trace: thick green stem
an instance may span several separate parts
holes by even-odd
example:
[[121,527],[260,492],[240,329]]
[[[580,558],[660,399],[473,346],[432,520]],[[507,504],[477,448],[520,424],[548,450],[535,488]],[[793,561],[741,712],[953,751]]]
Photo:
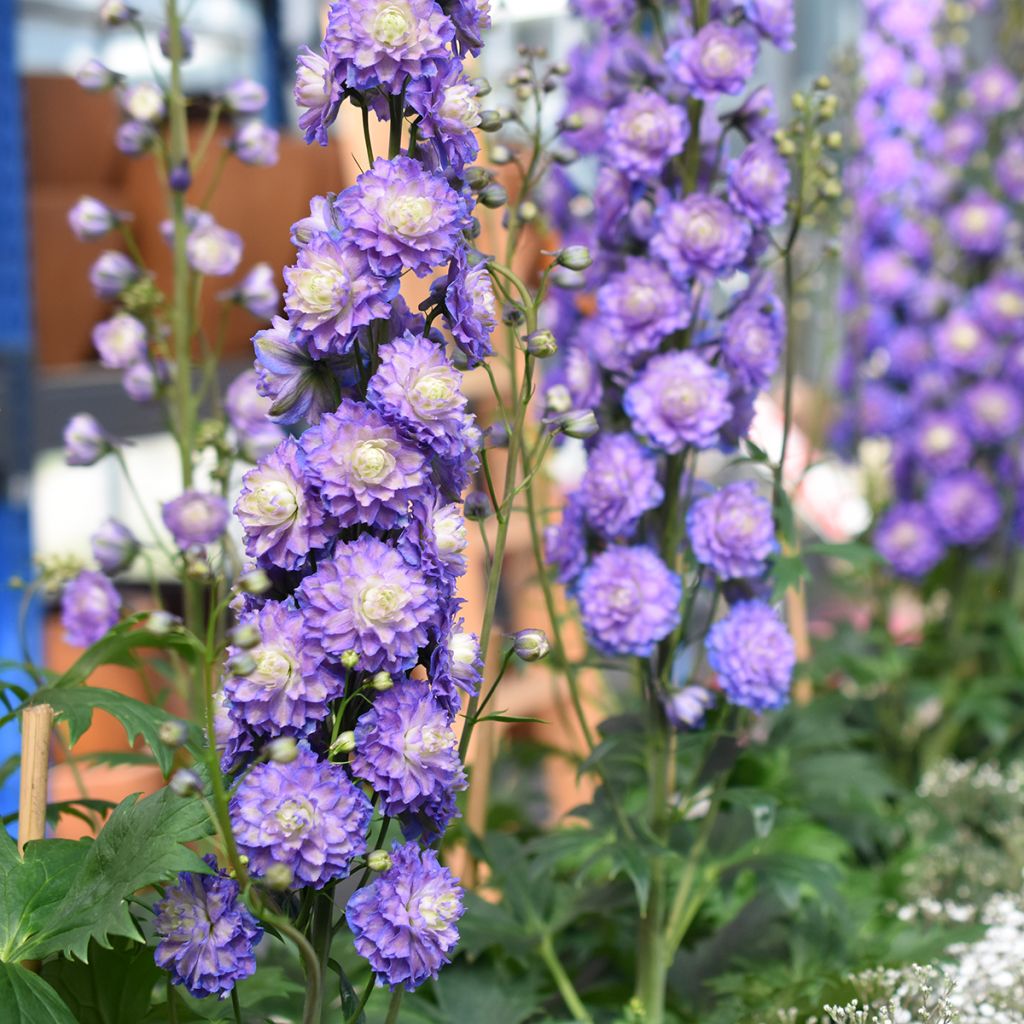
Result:
[[396,1024],[399,1018],[400,1010],[404,989],[398,988],[393,993],[390,1001],[385,1024]]
[[[312,932],[312,944],[319,958],[320,979],[326,977],[328,961],[330,956],[333,934],[334,886],[330,885],[323,892],[316,895],[313,913]],[[322,997],[319,1015],[320,1024],[326,1024],[328,1017],[328,1001]]]
[[559,959],[556,952],[550,935],[545,935],[539,947],[540,954],[552,977],[567,1008],[573,1016],[574,1021],[591,1024],[592,1018],[584,1005],[569,976]]

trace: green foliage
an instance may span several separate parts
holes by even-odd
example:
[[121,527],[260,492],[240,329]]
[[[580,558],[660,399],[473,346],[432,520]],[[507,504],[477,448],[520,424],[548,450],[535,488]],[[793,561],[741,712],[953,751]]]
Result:
[[0,963],[0,1019],[11,1024],[76,1024],[76,1019],[52,987],[34,973],[15,963]]

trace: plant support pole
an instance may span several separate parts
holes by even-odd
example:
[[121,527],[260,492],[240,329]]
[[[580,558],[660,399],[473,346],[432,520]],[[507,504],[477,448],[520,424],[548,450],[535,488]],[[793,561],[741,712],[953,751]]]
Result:
[[22,719],[22,739],[20,793],[18,821],[18,848],[21,853],[28,842],[44,838],[49,760],[49,745],[54,715],[53,708],[45,703],[25,708]]

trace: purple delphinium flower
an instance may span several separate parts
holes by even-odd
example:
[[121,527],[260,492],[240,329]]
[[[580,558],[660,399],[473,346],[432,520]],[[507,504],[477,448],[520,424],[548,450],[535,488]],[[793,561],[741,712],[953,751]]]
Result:
[[372,708],[359,719],[355,729],[356,747],[349,763],[356,776],[368,782],[373,790],[381,795],[383,813],[392,816],[414,812],[439,799],[447,792],[464,789],[466,782],[458,752],[458,742],[447,712],[433,699],[426,681],[411,679],[398,679],[392,688],[376,697]]
[[128,313],[119,312],[111,318],[96,325],[92,332],[92,340],[103,366],[113,369],[125,369],[144,358],[148,353],[147,330],[142,321]]
[[976,316],[962,309],[954,309],[935,328],[933,339],[936,355],[949,366],[971,372],[984,372],[993,366],[998,359],[998,349]]
[[491,0],[445,0],[443,7],[455,26],[455,49],[462,57],[466,54],[479,55],[483,45],[482,36],[483,32],[491,27]]
[[430,628],[437,616],[436,595],[420,570],[408,565],[398,549],[365,533],[354,541],[338,544],[332,559],[321,561],[315,574],[306,578],[299,588],[298,597],[311,634],[320,641],[327,652],[337,656],[353,649],[359,657],[360,669],[372,672],[382,669],[402,671],[416,664],[419,649],[428,642]]
[[102,92],[111,88],[118,82],[120,77],[96,59],[90,58],[76,72],[74,77],[78,85],[87,92]]
[[972,437],[981,444],[998,444],[1008,440],[1020,431],[1024,415],[1018,388],[1001,380],[986,380],[973,384],[964,392],[962,400],[965,424]]
[[115,135],[115,146],[121,153],[132,157],[141,155],[151,148],[157,137],[156,132],[152,126],[136,121],[129,120],[121,123],[118,128]]
[[563,507],[561,523],[554,525],[549,525],[545,532],[545,558],[555,571],[556,578],[564,585],[570,586],[583,570],[587,562],[586,511],[581,493],[577,490],[568,496]]
[[346,223],[346,236],[368,255],[371,265],[380,273],[388,277],[409,269],[422,278],[453,257],[462,231],[468,225],[465,201],[447,182],[443,176],[426,170],[416,161],[401,156],[391,160],[377,159],[369,170],[360,175],[355,184],[339,196],[336,207]]
[[296,105],[304,110],[298,122],[307,143],[315,141],[322,146],[327,145],[327,129],[336,117],[343,85],[334,78],[330,64],[322,52],[315,52],[304,46],[298,50],[294,97]]
[[737,268],[746,256],[751,240],[751,226],[749,221],[733,211],[729,205],[719,198],[701,193],[695,193],[678,202],[670,203],[659,211],[657,231],[651,242],[651,250],[681,281],[700,273],[726,275]]
[[915,502],[903,502],[891,506],[880,519],[874,530],[874,543],[881,556],[899,573],[910,578],[919,578],[925,575],[941,561],[945,554],[945,546],[935,529],[933,518],[923,504]]
[[68,212],[68,223],[75,237],[81,241],[92,241],[101,238],[116,226],[121,218],[103,202],[91,196],[82,196]]
[[605,144],[608,161],[633,180],[648,180],[660,175],[668,161],[682,151],[689,133],[689,121],[682,107],[669,102],[654,91],[645,89],[630,94],[622,105],[613,108],[607,119]]
[[348,0],[331,3],[324,51],[334,67],[334,77],[350,89],[368,90],[380,86],[385,92],[397,95],[409,81],[435,76],[452,57],[448,48],[454,37],[454,27],[433,0]]
[[709,632],[706,641],[708,662],[715,672],[729,702],[759,712],[780,708],[787,702],[796,658],[793,641],[785,625],[770,606],[760,601],[746,601],[735,604],[725,618],[716,623]]
[[462,391],[462,375],[452,366],[442,346],[424,337],[407,333],[379,348],[379,365],[367,388],[367,398],[387,420],[420,445],[443,454],[451,454],[464,448],[463,431],[466,421],[467,400]]
[[470,367],[478,365],[493,352],[491,337],[497,325],[496,300],[491,278],[485,260],[471,266],[468,262],[466,249],[460,247],[456,252],[449,269],[445,294],[445,319],[456,343],[466,357]]
[[281,302],[281,294],[276,283],[274,270],[268,263],[262,262],[253,266],[233,290],[231,296],[256,317],[269,320],[278,312]]
[[[223,691],[235,714],[257,733],[273,737],[285,732],[301,736],[312,723],[322,720],[330,714],[329,702],[344,694],[344,679],[324,664],[324,652],[315,639],[308,635],[303,616],[297,609],[275,602],[268,602],[250,618],[242,619],[243,624],[256,626],[261,641],[247,652],[254,664],[253,669],[244,675],[226,675]],[[241,653],[229,647],[228,656]]]
[[699,564],[711,568],[722,581],[759,577],[765,572],[767,560],[778,551],[771,503],[759,495],[754,482],[744,481],[729,484],[713,494],[696,500],[687,514],[687,530],[694,556]]
[[1001,271],[976,289],[973,296],[975,308],[981,325],[995,335],[1016,340],[1024,339],[1024,276],[1014,272]]
[[954,244],[965,252],[981,256],[993,256],[1004,247],[1011,214],[1003,205],[981,190],[973,190],[966,198],[949,212],[945,220],[946,227]]
[[943,474],[966,467],[971,459],[973,447],[964,427],[964,419],[951,412],[934,411],[923,415],[915,428],[912,440],[913,449],[920,462],[932,473]]
[[681,581],[649,547],[612,546],[595,558],[579,577],[576,588],[582,619],[589,641],[594,648],[609,654],[648,657],[653,653],[658,642],[666,638],[680,623]]
[[666,717],[672,727],[677,730],[692,730],[700,728],[703,724],[707,713],[715,704],[715,694],[700,686],[690,685],[673,692],[666,698],[664,704]]
[[221,756],[221,770],[226,773],[231,773],[253,752],[255,745],[255,737],[235,713],[223,690],[218,690],[213,694],[214,712],[214,741]]
[[482,680],[483,664],[478,635],[465,631],[463,619],[456,622],[447,617],[441,628],[436,630],[435,645],[429,661],[428,676],[433,696],[446,712],[450,719],[454,719],[461,706],[463,692],[471,696],[477,694]]
[[626,390],[623,403],[635,431],[641,437],[649,438],[654,445],[670,454],[678,453],[689,445],[699,448],[709,448],[717,443],[720,429],[728,422],[734,411],[729,399],[731,385],[727,373],[711,366],[695,353],[683,351],[666,353],[650,360],[642,373]]
[[229,520],[229,512],[226,500],[218,495],[190,490],[162,506],[162,518],[180,548],[184,550],[190,547],[215,542],[223,533]]
[[139,541],[126,525],[115,519],[108,519],[96,530],[90,539],[90,544],[93,556],[103,572],[111,576],[123,571],[129,567],[140,550]]
[[317,426],[306,432],[301,440],[310,477],[319,490],[323,503],[342,526],[365,523],[390,529],[407,515],[409,502],[426,495],[431,485],[427,456],[407,441],[376,410],[346,398],[335,413],[323,415]]
[[931,483],[926,494],[927,507],[942,537],[950,544],[970,546],[978,545],[989,539],[999,526],[1002,510],[999,492],[983,474],[975,470],[966,470],[937,479]]
[[786,218],[786,203],[790,182],[790,172],[787,164],[772,141],[762,140],[754,142],[746,148],[738,159],[730,161],[728,169],[728,197],[733,207],[757,225],[777,225]]
[[84,569],[64,586],[61,601],[61,619],[68,643],[77,646],[86,647],[98,641],[119,621],[121,604],[120,596],[110,580],[102,573]]
[[448,955],[458,942],[457,922],[463,913],[462,890],[448,869],[440,865],[436,850],[421,850],[416,843],[396,844],[391,849],[392,866],[352,895],[346,909],[346,920],[353,934],[356,951],[368,961],[379,982],[395,988],[401,986],[410,991],[430,978],[436,978],[441,967],[449,962]]
[[113,250],[107,250],[100,255],[90,269],[90,282],[98,297],[106,299],[117,299],[125,289],[139,279],[141,272],[137,264],[126,254]]
[[242,478],[242,490],[233,510],[245,533],[245,552],[262,564],[270,564],[289,571],[298,570],[304,565],[310,552],[326,545],[335,528],[313,491],[305,469],[305,455],[297,442],[289,436]]
[[300,743],[296,759],[285,765],[273,762],[257,764],[242,780],[230,803],[231,817],[240,852],[249,858],[249,870],[258,878],[276,863],[292,869],[294,888],[311,887],[317,889],[348,874],[352,859],[367,852],[367,832],[372,815],[372,805],[363,791],[352,783],[343,765],[320,760],[305,743]]
[[133,121],[153,125],[162,121],[166,113],[166,101],[162,88],[151,82],[143,81],[126,86],[121,90],[120,105],[125,114]]
[[625,538],[632,534],[644,513],[659,506],[664,497],[664,490],[658,480],[658,461],[654,455],[628,433],[602,436],[589,454],[586,474],[581,485],[580,494],[589,524],[606,538]]
[[266,107],[268,100],[268,91],[264,85],[252,79],[239,79],[225,89],[223,95],[224,103],[232,113],[249,115],[258,113]]
[[63,434],[65,462],[72,466],[91,466],[112,449],[111,438],[98,422],[95,417],[87,413],[79,413],[71,417],[65,427]]
[[348,337],[354,329],[389,315],[391,301],[397,292],[398,280],[387,280],[372,271],[365,254],[348,240],[338,241],[324,234],[318,234],[299,251],[296,265],[284,269],[284,277],[286,285],[285,308],[293,318],[292,326],[309,333],[310,340],[319,353],[344,352],[347,347]]
[[605,327],[615,339],[615,351],[624,353],[629,360],[653,353],[665,337],[690,325],[692,317],[692,305],[689,290],[676,284],[663,266],[654,261],[638,257],[629,257],[622,271],[610,277],[597,293],[598,313]]
[[975,111],[983,116],[993,117],[1013,110],[1021,101],[1021,89],[1018,77],[1005,67],[995,62],[974,73],[968,83],[966,93]]
[[122,375],[122,385],[125,392],[131,400],[142,403],[152,401],[155,397],[162,379],[152,364],[147,360],[140,360],[127,368]]
[[636,0],[570,0],[570,8],[577,16],[601,22],[613,29],[621,28],[631,20],[636,10]]
[[477,97],[478,87],[464,72],[459,62],[453,62],[443,75],[414,81],[406,93],[407,103],[420,117],[420,138],[432,141],[444,166],[451,167],[455,173],[461,174],[466,164],[471,163],[480,151],[475,131],[481,123],[481,108]]
[[1013,202],[1019,204],[1024,203],[1024,138],[1015,138],[1008,143],[996,160],[994,167],[996,180],[1008,198]]
[[230,143],[231,148],[240,161],[251,166],[271,167],[278,162],[279,132],[263,122],[256,120],[247,120],[237,127]]
[[207,276],[226,276],[235,272],[242,258],[243,243],[240,235],[214,223],[205,223],[195,228],[189,233],[186,243],[186,251],[189,264],[197,273]]
[[[218,871],[212,874],[181,872],[176,885],[167,889],[164,897],[153,905],[155,935],[159,938],[154,955],[156,964],[170,973],[172,983],[184,986],[194,998],[202,998],[212,995],[225,998],[238,982],[252,975],[256,969],[255,948],[262,938],[263,929],[241,899],[239,883]],[[210,867],[216,869],[216,862],[211,855],[204,858]]]
[[745,301],[733,311],[725,321],[721,345],[724,365],[742,386],[748,390],[759,391],[767,387],[778,368],[783,342],[783,326],[777,317],[765,312],[752,301]]
[[715,100],[722,94],[735,95],[747,85],[753,73],[758,54],[758,42],[756,34],[746,25],[732,27],[716,21],[706,25],[692,37],[685,38],[674,43],[665,54],[665,59],[675,76],[696,100]]
[[794,4],[793,0],[743,0],[743,9],[749,22],[766,38],[770,40],[782,50],[791,50],[794,45],[796,26]]

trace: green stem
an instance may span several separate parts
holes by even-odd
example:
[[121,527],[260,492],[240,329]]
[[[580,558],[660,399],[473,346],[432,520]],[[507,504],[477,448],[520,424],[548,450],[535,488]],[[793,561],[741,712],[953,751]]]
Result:
[[387,1013],[385,1024],[396,1024],[399,1017],[401,1004],[404,993],[404,988],[398,988],[392,994]]
[[376,977],[372,973],[362,994],[359,1002],[353,1014],[347,1020],[344,1024],[356,1024],[363,1012],[376,985]]
[[592,1024],[593,1019],[585,1007],[568,974],[558,958],[550,935],[546,934],[541,942],[539,949],[540,954],[552,977],[566,1006],[573,1016],[574,1021]]
[[[313,913],[312,932],[312,943],[319,956],[319,969],[321,978],[325,978],[333,937],[334,886],[330,885],[321,893],[316,894]],[[321,999],[319,1018],[321,1024],[326,1024],[328,1012],[327,999]]]

